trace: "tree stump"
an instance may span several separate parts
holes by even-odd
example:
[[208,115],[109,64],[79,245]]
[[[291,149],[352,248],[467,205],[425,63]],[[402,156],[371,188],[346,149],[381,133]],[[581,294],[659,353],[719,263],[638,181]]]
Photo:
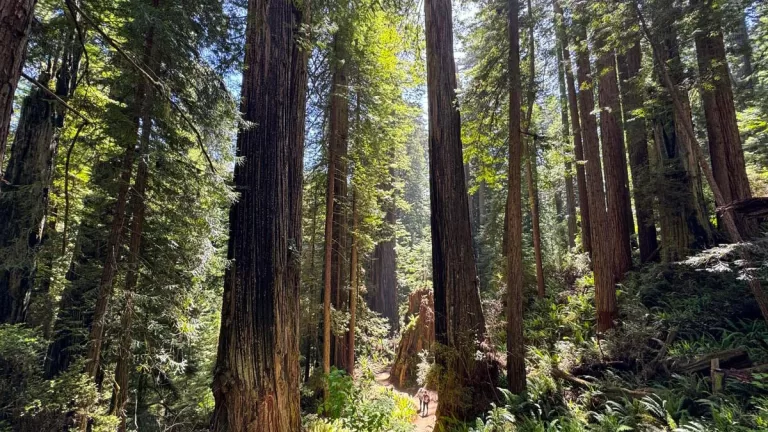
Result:
[[424,288],[411,293],[408,299],[408,310],[406,318],[406,325],[402,332],[395,359],[390,374],[392,383],[399,387],[403,387],[415,380],[419,358],[419,353],[423,350],[429,350],[435,339],[435,331],[434,298],[432,290]]

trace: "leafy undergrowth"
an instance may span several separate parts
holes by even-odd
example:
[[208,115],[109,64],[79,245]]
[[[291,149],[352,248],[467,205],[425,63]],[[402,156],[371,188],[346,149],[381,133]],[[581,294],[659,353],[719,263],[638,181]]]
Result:
[[[768,431],[768,369],[744,370],[768,363],[768,329],[743,278],[746,264],[738,259],[738,248],[747,248],[754,262],[766,262],[766,242],[720,247],[705,251],[683,262],[668,265],[652,264],[629,274],[618,290],[620,317],[617,328],[604,335],[595,334],[592,275],[582,269],[570,268],[576,275],[574,286],[559,292],[552,290],[548,297],[528,306],[526,320],[528,392],[523,398],[505,392],[505,400],[494,406],[484,417],[462,428],[468,431],[564,431],[665,431],[684,432],[707,431]],[[722,389],[713,392],[709,356],[721,358],[720,370],[741,372],[725,377]],[[751,271],[766,281],[765,265]]]
[[374,378],[373,367],[366,362],[361,362],[358,372],[359,376],[354,380],[343,371],[333,369],[327,380],[329,400],[317,408],[318,415],[303,415],[303,429],[309,432],[353,432],[358,431],[381,432],[405,432],[413,430],[412,420],[416,418],[417,409],[410,398],[388,388],[377,385]]

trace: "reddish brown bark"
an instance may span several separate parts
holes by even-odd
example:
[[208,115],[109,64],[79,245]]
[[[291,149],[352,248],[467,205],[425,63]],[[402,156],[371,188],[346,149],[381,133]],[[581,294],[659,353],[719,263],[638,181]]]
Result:
[[[744,156],[739,133],[729,68],[720,20],[720,11],[714,10],[710,3],[692,0],[691,3],[699,7],[699,29],[695,34],[695,41],[698,64],[702,101],[704,110],[712,171],[719,186],[726,204],[750,198],[752,195],[745,165]],[[734,214],[736,224],[743,238],[748,238],[754,235],[757,228],[754,223]]]
[[0,5],[0,57],[0,179],[3,179],[4,157],[9,131],[15,91],[18,84],[25,55],[27,42],[33,17],[33,13],[37,0],[4,0]]
[[635,213],[637,221],[640,262],[644,263],[658,258],[658,246],[653,210],[654,201],[651,193],[649,155],[648,151],[647,126],[644,116],[636,113],[643,108],[643,91],[639,82],[638,83],[642,57],[639,38],[625,53],[618,58],[622,97],[622,107],[625,121],[624,122],[629,152],[629,161],[633,187],[633,194],[635,202]]
[[586,29],[582,18],[575,26],[576,45],[581,47],[577,52],[577,72],[579,87],[579,109],[585,161],[585,171],[591,222],[592,258],[595,280],[595,298],[597,318],[597,328],[600,333],[606,331],[614,326],[614,320],[617,316],[617,309],[615,292],[612,251],[610,247],[613,241],[612,232],[607,225],[608,218],[606,208],[596,119],[593,112],[595,105],[593,93],[593,84],[589,59],[589,52],[586,47]]
[[216,404],[211,427],[212,431],[295,431],[300,429],[298,346],[298,278],[300,246],[300,210],[303,143],[304,93],[306,86],[305,55],[299,51],[297,37],[306,9],[300,11],[293,2],[250,0],[246,33],[246,53],[242,92],[244,118],[257,126],[239,131],[237,149],[244,162],[235,167],[235,184],[242,196],[231,210],[229,257],[234,260],[226,274],[219,346],[213,384],[213,392]]
[[[348,296],[346,291],[347,273],[347,174],[347,159],[349,128],[349,89],[347,44],[346,29],[341,28],[336,35],[334,41],[334,56],[329,125],[329,145],[335,149],[331,154],[335,158],[333,162],[333,221],[331,242],[332,246],[331,264],[331,304],[336,311],[343,311],[348,307]],[[347,335],[334,335],[331,340],[332,357],[331,364],[339,369],[346,369],[347,351]]]
[[523,332],[523,277],[522,254],[522,215],[521,176],[523,149],[521,130],[521,96],[522,90],[520,68],[520,45],[519,0],[509,0],[508,23],[508,37],[510,48],[508,61],[509,79],[509,150],[507,213],[506,221],[507,247],[506,253],[507,261],[507,292],[506,296],[507,306],[507,370],[509,390],[516,394],[524,393],[526,386],[525,355]]
[[408,298],[408,310],[405,318],[408,324],[402,334],[390,372],[391,379],[398,387],[404,387],[414,382],[417,370],[417,366],[420,360],[419,355],[423,350],[429,350],[435,341],[434,298],[431,289],[421,289],[410,294]]
[[445,428],[449,419],[469,420],[487,409],[489,402],[487,391],[495,392],[493,381],[496,370],[482,367],[488,363],[476,359],[477,350],[485,338],[485,322],[479,296],[477,272],[473,251],[466,182],[464,176],[460,116],[456,101],[456,71],[453,52],[452,13],[450,0],[425,0],[425,16],[429,128],[429,145],[432,252],[436,339],[442,346],[436,354],[436,362],[441,365],[444,375],[439,382],[440,403],[437,410],[437,428]]
[[607,47],[603,36],[605,28],[597,31],[594,43],[595,50],[599,52],[596,64],[596,70],[598,78],[598,93],[600,112],[600,126],[604,172],[605,190],[607,205],[607,228],[611,231],[609,249],[613,264],[613,273],[617,283],[631,267],[630,222],[627,209],[630,205],[628,185],[628,175],[623,133],[620,123],[620,103],[614,51]]

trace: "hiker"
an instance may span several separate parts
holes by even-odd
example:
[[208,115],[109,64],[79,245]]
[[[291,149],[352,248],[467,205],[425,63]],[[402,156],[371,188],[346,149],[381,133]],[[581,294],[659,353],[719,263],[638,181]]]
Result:
[[424,405],[424,399],[423,399],[425,392],[426,394],[426,390],[424,387],[420,387],[416,394],[416,397],[419,401],[419,413],[420,415],[423,411]]
[[431,397],[430,396],[429,392],[425,390],[425,391],[422,397],[423,406],[424,408],[423,417],[427,417],[429,414],[429,405]]

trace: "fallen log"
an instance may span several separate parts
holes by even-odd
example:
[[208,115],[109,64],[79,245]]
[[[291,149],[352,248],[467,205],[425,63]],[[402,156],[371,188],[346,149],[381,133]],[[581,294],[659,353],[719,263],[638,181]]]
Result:
[[709,373],[712,359],[718,359],[721,366],[726,366],[730,368],[739,368],[745,366],[751,366],[751,362],[746,351],[742,349],[731,349],[707,354],[703,356],[694,359],[681,361],[677,360],[672,361],[668,369],[673,373],[688,374],[700,373],[705,374]]
[[591,382],[568,373],[557,368],[552,368],[552,376],[564,380],[585,388],[597,390],[607,395],[615,395],[628,397],[636,399],[640,399],[653,394],[652,389],[627,389],[619,387],[602,386],[598,383]]

